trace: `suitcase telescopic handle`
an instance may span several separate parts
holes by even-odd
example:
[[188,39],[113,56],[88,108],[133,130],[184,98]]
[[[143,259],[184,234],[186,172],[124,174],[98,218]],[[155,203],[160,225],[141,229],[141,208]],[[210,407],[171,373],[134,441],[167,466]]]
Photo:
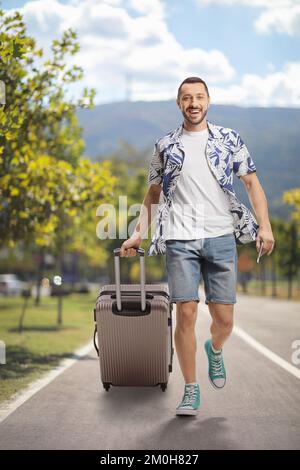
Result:
[[[144,258],[145,254],[145,250],[141,248],[137,248],[136,251],[140,257],[140,276],[141,298],[141,310],[145,312],[146,306],[146,300],[145,277],[145,260]],[[121,294],[120,271],[120,248],[113,249],[114,255],[115,277],[116,292],[117,308],[120,312],[122,308],[121,301]]]

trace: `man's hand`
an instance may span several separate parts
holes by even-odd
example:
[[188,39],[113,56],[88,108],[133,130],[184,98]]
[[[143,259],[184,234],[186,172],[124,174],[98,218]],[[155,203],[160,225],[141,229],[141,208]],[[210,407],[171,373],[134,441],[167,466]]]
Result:
[[269,255],[272,253],[274,247],[275,241],[273,235],[271,226],[266,226],[268,227],[260,227],[257,235],[256,242],[256,248],[257,252],[259,252],[261,243],[263,242],[262,256],[266,253]]
[[272,252],[275,244],[271,226],[268,215],[268,211],[267,200],[265,194],[257,176],[255,171],[248,174],[240,177],[245,185],[248,195],[249,199],[254,210],[259,224],[259,228],[258,233],[256,239],[256,249],[259,254],[261,245],[263,243],[262,251],[261,256],[267,253],[269,256]]
[[122,243],[120,250],[120,256],[123,257],[131,257],[136,255],[136,249],[139,248],[142,241],[141,237],[137,235],[134,235]]

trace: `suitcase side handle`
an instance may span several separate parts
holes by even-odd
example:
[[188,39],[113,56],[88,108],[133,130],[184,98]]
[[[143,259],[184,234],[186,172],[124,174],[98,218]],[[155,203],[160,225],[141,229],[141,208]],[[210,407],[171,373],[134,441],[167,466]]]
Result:
[[99,349],[96,342],[97,328],[97,324],[95,324],[93,339],[94,346],[98,356],[99,356]]
[[[120,269],[120,248],[113,249],[114,257],[115,276],[116,294],[117,304],[117,308],[120,312],[122,310],[121,297]],[[140,256],[140,276],[141,298],[141,310],[145,312],[146,306],[146,301],[145,278],[145,250],[141,248],[137,248],[136,251]]]

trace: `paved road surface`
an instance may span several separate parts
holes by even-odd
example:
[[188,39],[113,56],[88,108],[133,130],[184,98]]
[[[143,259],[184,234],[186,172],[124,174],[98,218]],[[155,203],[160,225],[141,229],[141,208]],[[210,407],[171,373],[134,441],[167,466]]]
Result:
[[[16,410],[0,424],[0,449],[146,449],[300,449],[300,380],[263,355],[234,333],[224,349],[228,380],[225,390],[217,391],[211,388],[207,378],[207,364],[203,349],[203,344],[209,333],[210,322],[206,307],[202,300],[199,306],[197,325],[198,348],[197,353],[198,369],[202,398],[201,409],[197,417],[175,417],[175,409],[183,393],[183,382],[175,352],[174,359],[174,369],[170,377],[168,388],[164,394],[159,388],[112,387],[108,393],[101,387],[98,360],[94,353],[89,354],[67,370]],[[235,313],[236,325],[286,361],[291,362],[292,342],[300,337],[300,303],[248,297],[239,295]]]

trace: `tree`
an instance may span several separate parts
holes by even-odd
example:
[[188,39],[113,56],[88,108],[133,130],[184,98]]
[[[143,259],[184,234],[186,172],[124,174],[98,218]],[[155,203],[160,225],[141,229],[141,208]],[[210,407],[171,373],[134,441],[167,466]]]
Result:
[[280,220],[274,220],[273,218],[272,224],[274,231],[274,237],[276,241],[276,271],[288,279],[288,298],[292,298],[292,283],[299,269],[300,255],[298,237],[297,233],[298,231],[297,226],[295,221],[288,222]]
[[[109,158],[113,166],[113,173],[117,180],[114,192],[113,204],[116,209],[117,223],[117,237],[114,239],[106,239],[101,242],[107,253],[107,265],[110,282],[114,284],[114,270],[113,249],[120,247],[124,240],[128,238],[131,233],[120,233],[120,229],[127,226],[136,220],[139,214],[139,206],[142,202],[146,192],[147,186],[147,169],[136,167],[136,162],[138,158],[136,150],[135,157],[132,161],[125,162],[115,154]],[[120,264],[122,283],[133,282],[138,283],[140,278],[139,273],[139,260],[137,256],[132,258],[128,258],[121,260]],[[161,280],[164,275],[164,257],[146,257],[146,267],[147,281],[149,282]],[[127,211],[119,211],[119,196],[126,196],[127,198]],[[146,250],[150,242],[149,238],[142,241],[141,247]],[[130,208],[136,209],[136,213],[129,215],[128,210]],[[137,205],[135,208],[132,206]]]
[[[59,189],[59,181],[48,181],[41,185],[38,177],[41,173],[41,168],[47,172],[46,164],[52,159],[58,160],[62,171],[67,171],[67,167],[62,168],[64,162],[76,167],[79,158],[82,154],[84,147],[76,117],[76,106],[92,106],[94,93],[85,89],[81,98],[76,101],[65,99],[65,88],[82,77],[82,69],[76,66],[67,67],[65,61],[67,56],[76,54],[79,48],[74,30],[65,31],[61,39],[52,42],[52,58],[42,63],[43,51],[37,48],[34,40],[26,35],[26,27],[18,11],[10,17],[0,10],[1,33],[0,60],[0,80],[5,84],[6,104],[0,107],[0,185],[1,189],[0,214],[1,244],[13,245],[18,240],[31,240],[37,228],[46,235],[56,222],[55,211],[52,202],[56,200]],[[56,178],[60,177],[58,171]],[[34,179],[36,185],[32,185]]]
[[286,191],[283,195],[283,200],[290,205],[294,206],[294,210],[291,215],[291,221],[288,232],[289,246],[289,251],[290,261],[288,265],[287,272],[289,283],[288,297],[291,298],[292,296],[292,281],[299,271],[300,257],[299,231],[300,213],[300,188],[296,188]]
[[[26,27],[21,16],[18,12],[8,16],[0,9],[1,42],[0,51],[0,80],[5,83],[6,101],[0,108],[0,225],[1,234],[0,243],[3,246],[13,246],[21,240],[27,245],[40,246],[41,264],[38,268],[39,278],[42,274],[44,247],[50,247],[61,261],[66,246],[78,246],[80,237],[84,238],[83,233],[87,233],[81,221],[93,218],[96,226],[96,206],[111,198],[116,178],[112,176],[110,162],[92,163],[82,157],[84,146],[77,120],[76,110],[78,106],[93,107],[94,90],[84,89],[81,97],[75,101],[66,97],[66,87],[80,80],[83,74],[82,69],[75,65],[67,68],[66,62],[67,56],[76,54],[79,49],[75,32],[71,30],[64,32],[61,39],[52,41],[52,58],[42,63],[43,51],[37,48],[34,40],[26,35]],[[88,253],[92,247],[81,244],[81,249]],[[94,231],[94,246],[98,240]]]

